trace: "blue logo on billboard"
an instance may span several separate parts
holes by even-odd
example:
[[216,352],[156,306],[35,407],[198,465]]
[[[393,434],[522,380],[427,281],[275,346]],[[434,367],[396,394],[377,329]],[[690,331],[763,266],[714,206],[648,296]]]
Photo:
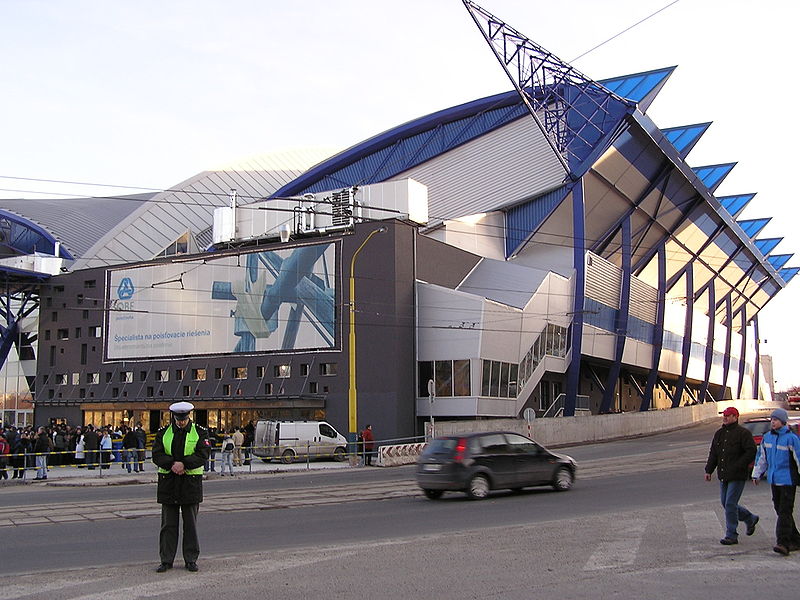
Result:
[[129,277],[124,277],[121,281],[117,289],[117,295],[120,300],[126,300],[131,299],[133,295],[135,290],[133,283]]

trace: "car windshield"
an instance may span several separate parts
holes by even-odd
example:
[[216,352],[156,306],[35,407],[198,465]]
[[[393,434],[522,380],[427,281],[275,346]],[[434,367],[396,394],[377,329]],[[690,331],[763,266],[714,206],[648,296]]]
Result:
[[457,443],[457,440],[453,438],[441,438],[439,439],[435,439],[428,443],[423,453],[422,457],[445,454],[451,454]]
[[758,422],[749,422],[744,424],[744,427],[748,429],[754,435],[762,435],[767,432],[770,428],[770,421],[760,421]]

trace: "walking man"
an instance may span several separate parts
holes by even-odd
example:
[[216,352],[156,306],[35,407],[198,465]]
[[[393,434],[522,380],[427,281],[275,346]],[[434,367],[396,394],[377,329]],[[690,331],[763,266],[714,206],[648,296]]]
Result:
[[190,421],[189,414],[194,408],[190,402],[175,402],[169,408],[174,422],[159,430],[153,443],[152,460],[158,468],[157,500],[162,506],[161,526],[159,540],[160,564],[156,571],[162,573],[172,568],[177,549],[179,516],[183,517],[183,538],[182,553],[187,571],[198,572],[197,560],[200,550],[196,527],[197,516],[202,496],[203,467],[209,455],[210,449],[206,430]]
[[756,455],[756,447],[751,432],[738,423],[739,411],[734,407],[727,407],[722,414],[722,426],[716,431],[711,444],[705,470],[705,480],[710,482],[712,474],[716,468],[720,484],[720,501],[725,511],[726,521],[725,535],[719,542],[723,545],[738,545],[738,523],[742,520],[746,525],[746,535],[752,535],[760,518],[738,503],[750,474],[750,467]]
[[800,464],[800,438],[788,428],[788,411],[778,408],[771,413],[771,430],[764,434],[758,453],[752,475],[754,484],[758,484],[764,471],[771,486],[773,505],[777,516],[776,531],[776,545],[772,548],[775,552],[785,556],[789,555],[790,551],[800,550],[800,534],[797,530],[793,514],[796,487],[800,481],[798,474],[798,464]]

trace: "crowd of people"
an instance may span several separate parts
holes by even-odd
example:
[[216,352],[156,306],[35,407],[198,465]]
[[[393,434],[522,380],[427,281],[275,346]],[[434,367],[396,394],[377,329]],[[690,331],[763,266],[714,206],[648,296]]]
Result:
[[[129,473],[145,472],[147,461],[148,437],[140,422],[133,427],[125,425],[96,427],[92,424],[74,427],[63,424],[55,424],[39,427],[17,427],[6,425],[0,429],[0,480],[30,478],[26,471],[35,471],[34,480],[46,480],[49,470],[54,467],[73,466],[90,470],[111,468],[111,464],[118,464]],[[203,470],[232,475],[234,466],[246,466],[250,464],[256,425],[251,421],[246,426],[223,430],[209,428],[210,456]]]

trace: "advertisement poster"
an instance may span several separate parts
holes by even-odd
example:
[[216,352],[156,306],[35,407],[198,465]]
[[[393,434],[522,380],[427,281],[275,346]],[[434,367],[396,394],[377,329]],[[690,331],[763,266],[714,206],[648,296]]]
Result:
[[335,268],[336,248],[334,242],[231,256],[115,270],[111,271],[108,302],[107,359],[114,360],[250,352],[321,349],[333,348],[335,343]]

